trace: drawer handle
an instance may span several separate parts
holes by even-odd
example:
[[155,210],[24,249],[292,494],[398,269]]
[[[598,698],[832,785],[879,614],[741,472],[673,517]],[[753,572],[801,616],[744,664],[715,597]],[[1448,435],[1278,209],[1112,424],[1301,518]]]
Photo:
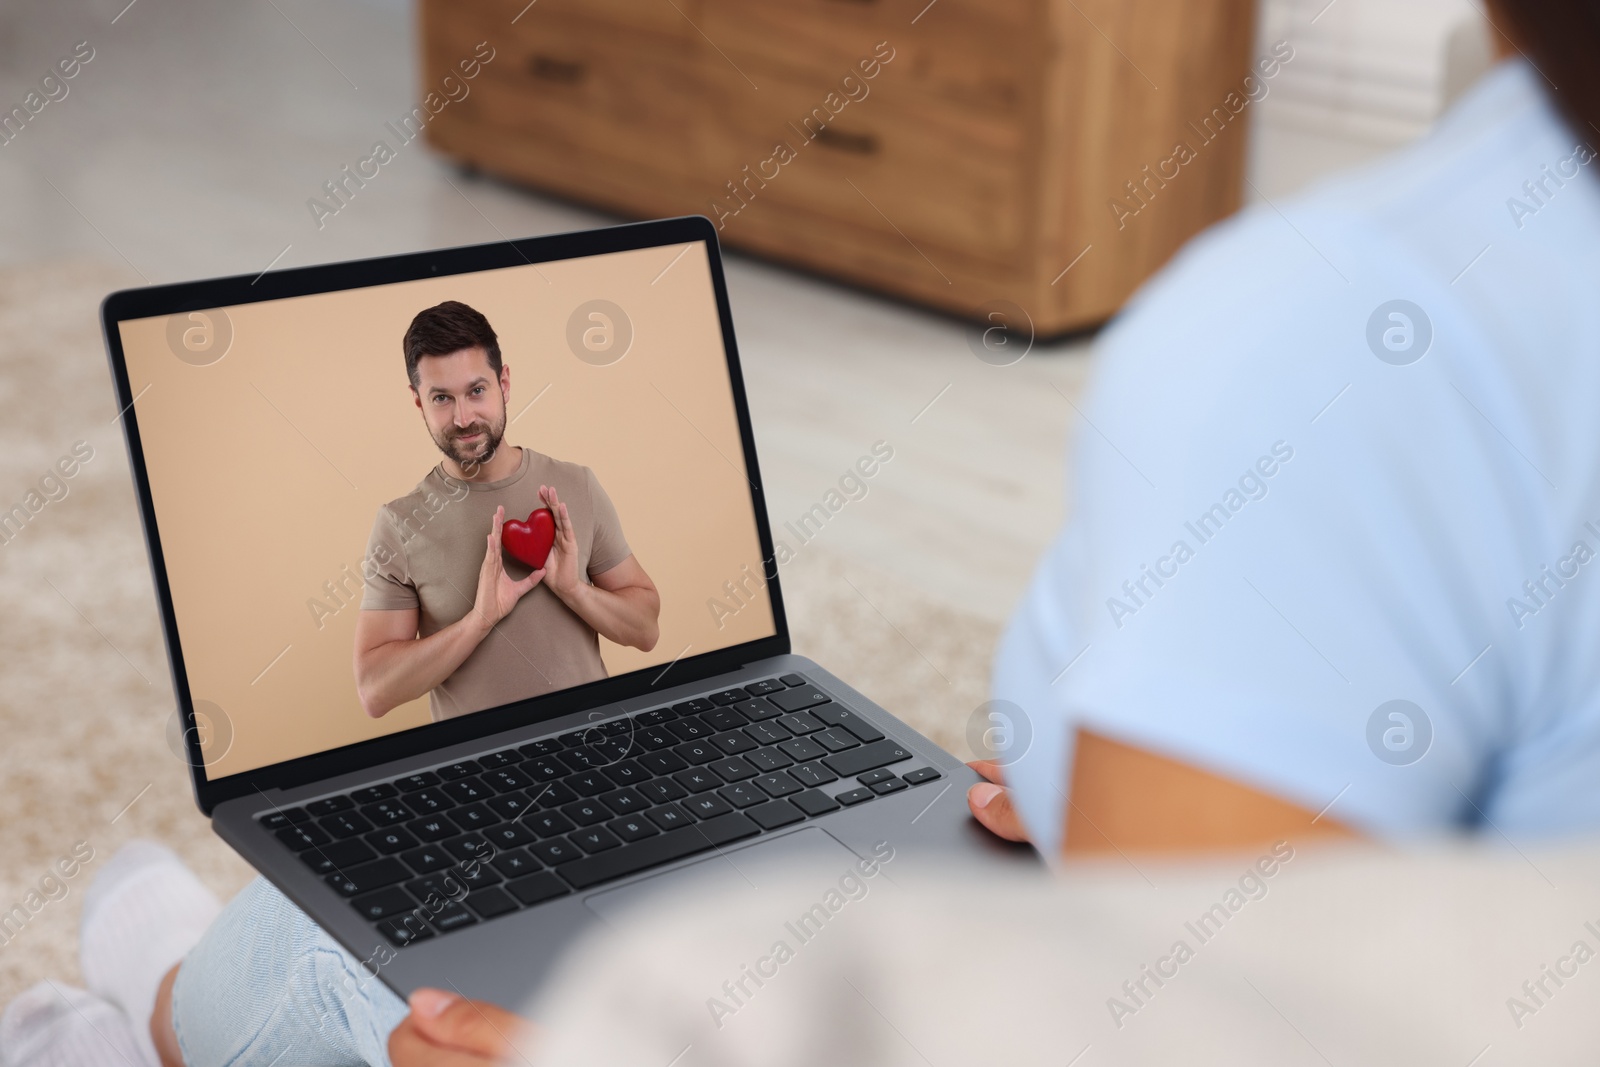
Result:
[[861,155],[876,155],[879,150],[879,142],[876,135],[841,131],[830,125],[820,129],[814,138],[817,143],[836,150]]
[[570,85],[580,83],[586,75],[586,63],[566,60],[544,55],[535,55],[528,60],[527,66],[530,73],[538,79],[558,84]]

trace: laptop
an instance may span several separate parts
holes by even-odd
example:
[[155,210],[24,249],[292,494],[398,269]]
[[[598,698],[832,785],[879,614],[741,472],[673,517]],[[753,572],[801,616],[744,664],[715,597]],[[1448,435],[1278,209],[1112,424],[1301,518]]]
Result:
[[[775,538],[769,523],[716,233],[706,218],[684,217],[532,239],[116,292],[103,303],[103,325],[152,566],[178,706],[171,741],[190,767],[197,802],[219,835],[399,995],[427,984],[514,1006],[534,991],[567,944],[627,902],[699,885],[709,870],[781,870],[790,854],[827,866],[882,863],[895,884],[950,875],[958,866],[1036,865],[1035,856],[992,839],[966,811],[970,769],[817,663],[792,652],[779,572],[802,545]],[[870,480],[890,443],[863,441],[852,475]]]

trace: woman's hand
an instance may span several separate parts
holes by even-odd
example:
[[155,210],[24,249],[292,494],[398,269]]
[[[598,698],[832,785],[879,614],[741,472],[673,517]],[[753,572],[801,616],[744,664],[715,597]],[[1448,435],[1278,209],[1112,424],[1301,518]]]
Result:
[[389,1036],[388,1048],[393,1067],[495,1067],[506,1064],[527,1064],[532,1056],[534,1030],[530,1023],[498,1006],[436,989],[423,988],[413,991],[409,999],[411,1012]]

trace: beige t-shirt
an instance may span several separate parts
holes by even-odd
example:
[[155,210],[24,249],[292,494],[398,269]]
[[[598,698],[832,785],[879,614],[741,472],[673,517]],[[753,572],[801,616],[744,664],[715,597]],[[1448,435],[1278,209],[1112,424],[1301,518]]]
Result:
[[[412,492],[379,508],[369,540],[363,610],[419,609],[419,637],[426,637],[464,617],[473,606],[488,533],[497,505],[505,505],[507,519],[525,519],[542,504],[537,493],[541,485],[552,485],[567,508],[576,533],[580,572],[592,576],[610,570],[631,555],[614,506],[589,467],[553,459],[523,447],[518,471],[504,480],[478,484],[452,479],[437,465]],[[447,680],[429,693],[432,718],[437,721],[606,678],[596,632],[542,583],[525,595]],[[506,572],[514,579],[525,577],[531,569],[501,550]]]

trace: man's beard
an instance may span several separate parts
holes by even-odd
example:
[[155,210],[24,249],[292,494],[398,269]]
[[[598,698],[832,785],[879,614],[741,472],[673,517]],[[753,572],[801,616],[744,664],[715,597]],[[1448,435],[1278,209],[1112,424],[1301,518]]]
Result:
[[[476,468],[489,463],[495,455],[503,439],[506,424],[503,417],[497,425],[482,420],[464,428],[450,427],[444,436],[437,434],[433,435],[436,446],[470,476]],[[482,438],[470,446],[461,444],[459,437],[481,432]]]

